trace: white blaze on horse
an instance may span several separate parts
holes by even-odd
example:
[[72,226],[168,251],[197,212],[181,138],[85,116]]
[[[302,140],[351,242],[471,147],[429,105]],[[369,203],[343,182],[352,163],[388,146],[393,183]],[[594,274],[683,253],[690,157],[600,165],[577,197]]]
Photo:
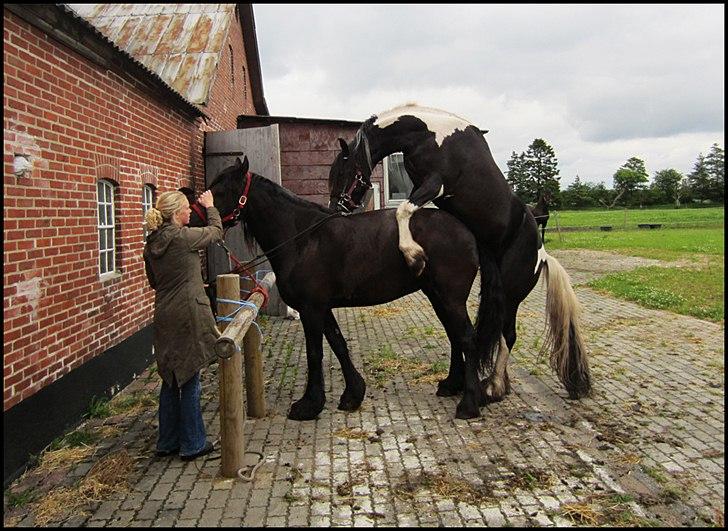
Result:
[[515,320],[518,306],[533,288],[543,269],[548,283],[547,310],[552,365],[572,398],[586,397],[591,388],[586,352],[579,330],[579,305],[566,273],[556,259],[547,254],[539,237],[535,220],[524,204],[513,192],[494,161],[487,143],[480,129],[466,120],[445,111],[410,104],[373,116],[364,122],[350,144],[339,138],[342,149],[332,165],[329,177],[330,207],[349,212],[357,208],[371,183],[371,174],[375,165],[385,157],[396,152],[403,152],[404,166],[414,185],[410,197],[398,207],[396,215],[400,237],[399,246],[409,267],[419,276],[428,267],[428,255],[410,232],[409,223],[414,213],[430,202],[456,216],[471,230],[477,240],[481,275],[481,294],[476,327],[477,347],[485,351],[486,366],[492,367],[493,352],[498,351],[499,360],[485,390],[492,400],[500,400],[509,389],[505,361],[516,340]]

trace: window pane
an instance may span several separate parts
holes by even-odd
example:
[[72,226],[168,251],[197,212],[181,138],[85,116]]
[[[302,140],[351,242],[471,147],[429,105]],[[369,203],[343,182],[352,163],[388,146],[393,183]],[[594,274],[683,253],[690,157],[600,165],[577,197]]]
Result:
[[106,205],[106,213],[105,224],[110,226],[113,222],[113,218],[112,205],[108,204],[110,205]]
[[113,263],[113,255],[114,257],[113,251],[110,251],[106,253],[107,261],[107,272],[110,272],[114,270]]
[[413,189],[413,185],[404,168],[403,155],[399,154],[394,154],[389,157],[388,164],[388,170],[389,192],[390,199],[407,199]]
[[104,251],[106,247],[105,238],[105,234],[103,230],[102,230],[100,231],[99,232],[99,248],[100,252]]

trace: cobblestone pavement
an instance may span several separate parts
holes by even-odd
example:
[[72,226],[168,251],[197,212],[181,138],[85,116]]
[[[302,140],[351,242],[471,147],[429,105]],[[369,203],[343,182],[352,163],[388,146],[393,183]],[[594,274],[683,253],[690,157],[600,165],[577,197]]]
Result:
[[[650,310],[597,293],[582,284],[603,272],[657,262],[600,253],[553,252],[571,274],[584,310],[584,324],[594,383],[593,397],[573,402],[548,367],[548,360],[536,358],[543,335],[545,294],[540,283],[519,310],[518,339],[510,365],[512,393],[502,402],[483,407],[481,418],[466,421],[453,418],[458,397],[435,397],[436,382],[448,371],[449,343],[425,296],[418,293],[383,306],[334,311],[358,367],[368,383],[366,398],[360,410],[349,414],[335,409],[344,384],[337,360],[325,344],[327,404],[317,421],[297,422],[285,418],[290,404],[301,396],[306,380],[305,343],[300,322],[276,318],[263,319],[265,376],[269,414],[264,418],[245,422],[246,450],[264,455],[252,482],[219,478],[219,459],[190,462],[152,456],[156,434],[156,405],[95,422],[115,428],[86,462],[55,472],[56,484],[77,485],[102,458],[127,453],[134,462],[127,488],[68,514],[54,517],[62,526],[489,526],[646,525],[689,526],[722,525],[724,498],[724,326],[662,311]],[[215,365],[204,372],[203,404],[210,438],[219,434]],[[38,523],[39,509],[31,502],[5,513],[5,525],[31,526]],[[152,396],[158,392],[158,377],[148,371],[122,392],[122,396]],[[10,489],[17,494],[33,486],[40,493],[54,482],[30,472]],[[476,309],[475,288],[469,305]]]

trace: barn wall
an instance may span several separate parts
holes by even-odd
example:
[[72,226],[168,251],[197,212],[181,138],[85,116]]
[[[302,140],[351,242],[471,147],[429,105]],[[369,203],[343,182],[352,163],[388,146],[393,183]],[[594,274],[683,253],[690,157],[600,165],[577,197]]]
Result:
[[[245,97],[230,84],[230,53],[224,54],[221,66],[229,75],[217,77],[206,113],[212,118],[207,124],[172,107],[163,97],[148,94],[133,81],[96,65],[4,9],[4,352],[4,411],[147,326],[152,319],[153,291],[147,286],[142,257],[143,243],[141,197],[143,184],[154,184],[158,193],[188,185],[202,187],[204,167],[202,153],[204,131],[235,127],[235,116],[252,110],[252,96]],[[117,268],[122,272],[116,279],[99,281],[96,186],[98,178],[112,179],[116,185]],[[18,178],[13,173],[14,153],[31,155],[34,167],[33,176]],[[239,23],[233,22],[229,38],[235,54],[241,54],[242,38]],[[244,55],[234,59],[239,74],[244,69]]]
[[[283,123],[281,127],[281,161],[283,186],[300,196],[319,204],[328,205],[329,199],[328,179],[330,167],[341,149],[337,138],[343,138],[348,142],[353,139],[358,128],[354,126],[319,124]],[[372,182],[383,183],[382,164],[376,166],[372,176]]]

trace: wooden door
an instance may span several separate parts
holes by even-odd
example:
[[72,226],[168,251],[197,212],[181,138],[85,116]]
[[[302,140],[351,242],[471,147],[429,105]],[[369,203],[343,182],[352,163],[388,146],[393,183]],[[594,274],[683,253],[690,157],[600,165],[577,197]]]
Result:
[[[207,187],[223,169],[233,164],[237,157],[247,156],[250,170],[281,185],[280,146],[278,124],[272,126],[217,132],[209,132],[205,134],[205,181]],[[225,244],[240,261],[248,261],[263,252],[257,244],[251,253],[244,241],[243,225],[239,224],[225,232]],[[208,279],[214,279],[217,275],[229,272],[234,266],[222,248],[217,245],[210,245],[208,249]],[[270,293],[270,299],[263,313],[276,316],[287,316],[287,307],[280,297],[277,287],[274,286]],[[267,261],[255,268],[255,270],[272,270],[271,264]]]

